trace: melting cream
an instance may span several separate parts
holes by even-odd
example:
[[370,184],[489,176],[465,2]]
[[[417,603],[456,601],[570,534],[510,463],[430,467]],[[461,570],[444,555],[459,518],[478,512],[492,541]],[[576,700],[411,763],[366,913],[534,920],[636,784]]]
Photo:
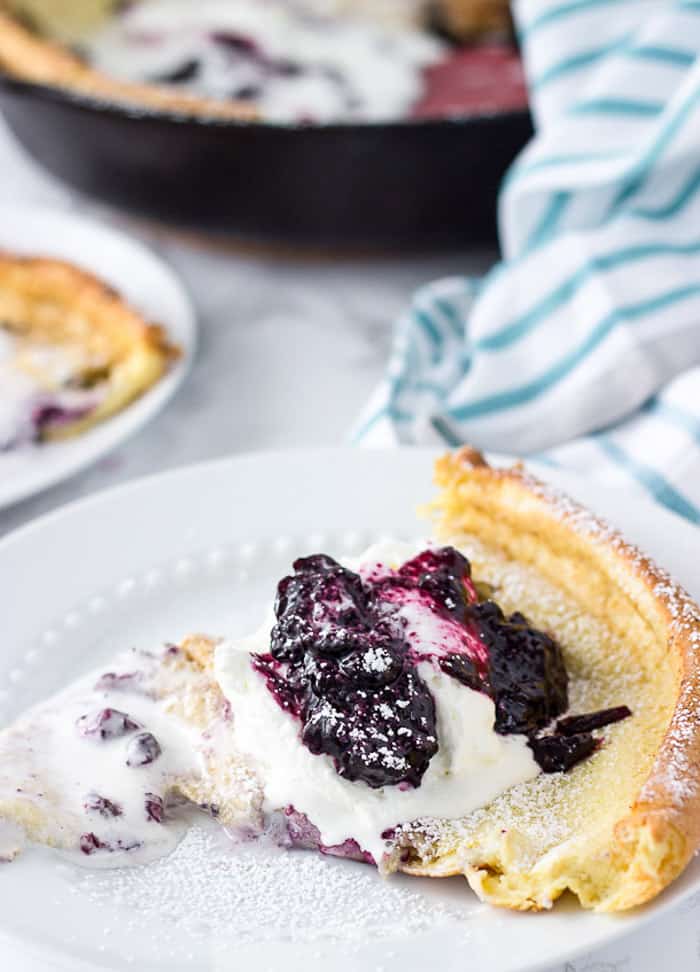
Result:
[[0,736],[0,818],[5,817],[5,840],[0,842],[0,857],[5,843],[8,858],[17,835],[13,824],[28,825],[29,832],[40,841],[77,853],[80,862],[100,867],[140,863],[171,851],[183,833],[184,824],[173,813],[169,797],[176,781],[202,773],[202,734],[168,711],[167,698],[168,679],[178,679],[161,664],[162,653],[128,652],[115,659],[108,673],[124,677],[104,678],[106,668],[92,673],[33,709]]

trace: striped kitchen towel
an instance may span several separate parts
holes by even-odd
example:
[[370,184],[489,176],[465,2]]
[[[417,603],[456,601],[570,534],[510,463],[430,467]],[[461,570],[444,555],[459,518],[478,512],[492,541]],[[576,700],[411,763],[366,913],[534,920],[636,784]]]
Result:
[[470,442],[482,448],[537,458],[598,476],[607,482],[639,486],[676,512],[700,523],[700,2],[693,0],[517,0],[515,10],[530,88],[537,135],[513,165],[502,187],[498,216],[504,260],[484,279],[445,278],[420,289],[397,328],[388,372],[358,426],[355,437],[364,444]]

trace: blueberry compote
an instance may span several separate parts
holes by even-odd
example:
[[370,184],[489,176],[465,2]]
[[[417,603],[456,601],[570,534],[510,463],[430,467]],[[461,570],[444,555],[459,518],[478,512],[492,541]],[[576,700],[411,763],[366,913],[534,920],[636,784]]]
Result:
[[[535,759],[544,772],[565,771],[593,752],[599,743],[590,731],[630,715],[625,707],[555,721],[568,707],[568,679],[560,645],[549,635],[533,628],[520,612],[507,617],[492,599],[479,599],[467,559],[451,546],[425,551],[394,571],[381,565],[361,576],[322,553],[295,561],[293,573],[278,584],[270,654],[253,656],[253,664],[280,706],[300,720],[302,743],[313,753],[330,755],[340,776],[375,788],[385,786],[418,787],[439,745],[434,698],[417,670],[419,662],[431,661],[457,681],[494,699],[495,708],[494,730],[500,734],[526,734]],[[428,618],[434,638],[422,639],[410,617]]]
[[350,780],[362,780],[372,787],[399,784],[418,786],[432,756],[437,752],[436,715],[433,697],[409,659],[406,644],[392,616],[371,585],[326,555],[318,555],[295,561],[295,574],[280,581],[275,606],[276,622],[271,635],[271,655],[255,657],[254,666],[266,676],[268,686],[282,706],[302,720],[301,739],[312,753],[333,756],[338,774]]

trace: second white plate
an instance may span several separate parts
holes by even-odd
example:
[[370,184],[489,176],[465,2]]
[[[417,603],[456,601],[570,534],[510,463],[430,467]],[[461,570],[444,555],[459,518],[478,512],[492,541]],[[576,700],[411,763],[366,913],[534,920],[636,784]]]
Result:
[[159,383],[124,411],[74,440],[0,454],[0,509],[46,488],[89,465],[114,448],[152,418],[168,401],[184,378],[190,365],[196,342],[196,320],[190,300],[176,276],[154,253],[128,235],[99,223],[80,218],[73,210],[54,210],[31,206],[3,206],[0,210],[0,249],[15,253],[64,259],[94,274],[109,284],[149,319],[164,326],[170,339],[182,349],[182,357]]

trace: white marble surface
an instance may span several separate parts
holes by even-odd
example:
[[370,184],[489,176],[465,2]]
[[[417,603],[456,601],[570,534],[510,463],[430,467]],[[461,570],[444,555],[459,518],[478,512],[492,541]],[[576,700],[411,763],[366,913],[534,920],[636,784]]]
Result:
[[415,256],[325,257],[214,247],[129,221],[67,192],[26,157],[0,123],[0,201],[28,201],[75,208],[124,226],[152,245],[177,269],[192,295],[199,315],[201,343],[192,374],[170,407],[142,433],[92,469],[39,496],[0,513],[0,535],[71,499],[146,473],[235,452],[289,446],[330,445],[342,442],[381,374],[385,362],[393,323],[418,285],[443,274],[481,272],[495,259],[491,252]]
[[[0,199],[75,208],[124,225],[151,244],[178,270],[194,298],[201,326],[201,343],[191,376],[170,406],[145,430],[95,467],[36,497],[0,513],[0,535],[72,499],[143,474],[244,450],[341,443],[381,374],[386,360],[392,325],[418,285],[443,274],[482,272],[495,259],[492,252],[437,254],[419,257],[327,258],[215,248],[129,222],[71,194],[39,170],[16,145],[0,123]],[[700,893],[676,914],[603,951],[566,964],[551,972],[655,972],[666,965],[682,971],[700,969]]]

